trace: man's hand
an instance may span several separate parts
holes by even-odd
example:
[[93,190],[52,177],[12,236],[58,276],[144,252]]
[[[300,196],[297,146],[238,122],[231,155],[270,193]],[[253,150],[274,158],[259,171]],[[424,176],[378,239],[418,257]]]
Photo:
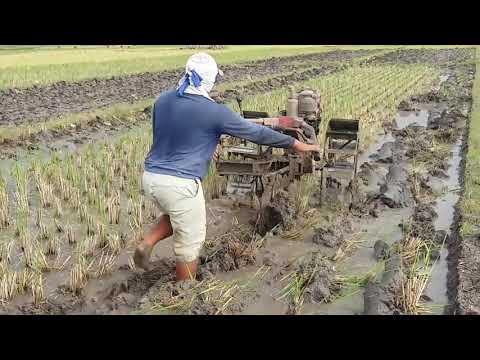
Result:
[[316,144],[308,144],[295,140],[295,141],[292,148],[293,148],[293,150],[299,153],[310,152],[320,152],[320,145]]

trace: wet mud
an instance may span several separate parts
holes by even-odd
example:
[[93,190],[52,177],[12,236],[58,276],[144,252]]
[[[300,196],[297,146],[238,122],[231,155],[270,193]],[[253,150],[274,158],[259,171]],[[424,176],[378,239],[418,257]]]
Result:
[[302,257],[292,264],[284,268],[278,275],[279,276],[290,273],[282,278],[287,282],[291,282],[284,288],[290,290],[295,287],[294,291],[301,292],[301,296],[296,294],[289,297],[287,314],[297,314],[299,310],[299,306],[304,304],[316,304],[328,301],[339,291],[339,287],[334,281],[335,269],[333,263],[329,260],[325,258],[324,254],[314,252]]
[[[209,221],[208,236],[201,258],[202,264],[196,281],[191,281],[184,285],[175,283],[175,262],[172,249],[172,239],[166,239],[159,244],[152,255],[151,271],[132,269],[126,260],[132,255],[133,249],[130,245],[121,253],[114,269],[108,274],[90,279],[85,287],[76,293],[69,288],[68,272],[46,274],[45,284],[47,288],[45,300],[34,304],[29,294],[19,296],[10,302],[0,305],[0,313],[13,314],[106,314],[114,315],[134,314],[149,304],[156,291],[186,291],[202,281],[210,281],[217,273],[233,271],[254,263],[260,264],[264,261],[272,266],[275,262],[275,258],[268,254],[257,256],[261,243],[251,248],[251,238],[258,239],[259,235],[252,231],[253,227],[241,224],[255,220],[255,212],[242,206],[233,212],[231,201],[213,201],[208,204]],[[223,222],[214,221],[218,216],[222,216]],[[207,307],[203,313],[209,313]],[[247,255],[246,250],[252,250]],[[245,295],[251,291],[245,291]]]
[[[447,241],[448,255],[447,259],[448,271],[447,277],[448,281],[448,299],[451,306],[446,310],[449,314],[472,315],[480,315],[480,286],[479,275],[480,253],[480,235],[476,235],[462,236],[461,232],[462,220],[462,210],[459,202],[457,202],[452,213],[449,213],[449,217],[453,217],[453,221]],[[466,154],[468,150],[468,144],[470,125],[470,119],[469,115],[472,104],[471,96],[472,92],[472,80],[476,70],[472,67],[468,72],[468,77],[471,81],[462,89],[456,93],[457,100],[464,103],[463,109],[459,108],[462,116],[466,116],[466,123],[461,133],[461,137],[457,146],[459,157],[456,162],[458,166],[458,177],[457,181],[454,185],[458,186],[454,199],[465,197],[464,190],[464,184],[466,164]]]
[[[465,287],[461,287],[462,280],[469,284],[474,273],[467,269],[475,268],[476,261],[475,256],[469,258],[468,266],[463,266],[459,249],[463,248],[462,242],[458,235],[459,220],[453,213],[458,213],[458,190],[462,175],[460,160],[464,155],[460,145],[465,134],[469,130],[466,126],[471,100],[465,102],[465,90],[472,87],[473,73],[469,69],[466,79],[458,80],[456,76],[451,77],[441,88],[458,88],[456,92],[460,97],[450,96],[443,98],[441,103],[432,103],[433,107],[429,112],[428,122],[420,125],[412,123],[393,133],[402,146],[406,148],[405,157],[410,162],[408,178],[407,182],[411,192],[407,197],[413,202],[413,213],[407,223],[401,224],[404,235],[393,252],[385,252],[385,245],[380,243],[375,251],[377,259],[386,259],[386,268],[390,268],[381,281],[371,282],[366,286],[364,296],[364,314],[401,314],[408,313],[400,295],[401,290],[408,280],[404,270],[411,266],[412,259],[403,252],[414,241],[419,240],[429,245],[416,250],[418,256],[432,264],[431,273],[425,291],[421,294],[419,306],[425,305],[433,313],[466,313],[477,305],[470,302],[472,298],[471,294],[464,296]],[[408,106],[401,104],[402,109],[411,108],[419,111],[415,99],[435,99],[435,96],[412,97]],[[412,161],[422,163],[425,167],[419,170],[412,167]],[[446,150],[436,149],[431,145],[441,142],[446,146]],[[469,305],[459,305],[465,297]],[[471,248],[465,254],[471,257]],[[400,181],[405,181],[405,175],[400,177]]]
[[[396,64],[418,64],[447,65],[457,66],[460,63],[471,60],[474,56],[475,50],[474,48],[458,48],[454,49],[401,49],[377,56],[367,61],[368,64],[383,64],[387,63]],[[403,111],[403,106],[399,109]]]
[[323,226],[319,225],[319,226],[314,227],[314,234],[312,239],[313,243],[324,246],[329,248],[338,249],[344,242],[353,231],[353,226],[352,222],[346,214],[347,213],[343,212],[336,215],[334,219],[330,222]]
[[[464,315],[480,315],[480,302],[479,298],[480,288],[480,235],[474,235],[472,236],[466,236],[462,238],[458,256],[457,269],[456,269],[458,278],[457,289],[456,307],[452,309],[454,313]],[[455,234],[454,240],[459,238],[457,234]]]
[[236,225],[228,232],[208,242],[204,249],[204,253],[199,260],[202,267],[200,275],[203,278],[222,271],[226,272],[236,270],[255,263],[258,249],[257,241],[261,241],[253,226],[245,225]]

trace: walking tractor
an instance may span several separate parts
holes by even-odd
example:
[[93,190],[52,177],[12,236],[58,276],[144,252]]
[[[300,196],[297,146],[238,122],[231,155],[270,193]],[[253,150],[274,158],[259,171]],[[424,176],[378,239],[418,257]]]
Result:
[[[276,188],[285,188],[290,183],[304,175],[310,173],[320,177],[321,192],[327,184],[332,182],[341,183],[342,179],[348,182],[355,177],[357,170],[357,162],[359,143],[359,121],[348,119],[330,119],[323,135],[324,145],[322,153],[304,154],[296,154],[293,150],[280,149],[254,144],[244,140],[228,137],[222,139],[221,144],[223,149],[222,154],[217,163],[217,171],[219,175],[227,177],[227,193],[257,196],[261,198],[264,194],[267,187]],[[298,92],[290,87],[290,94],[287,100],[286,110],[280,111],[279,115],[273,116],[265,112],[242,110],[242,98],[238,95],[237,100],[241,115],[248,120],[268,127],[291,136],[300,141],[312,144],[318,144],[319,131],[322,118],[321,97],[316,91],[306,88]]]

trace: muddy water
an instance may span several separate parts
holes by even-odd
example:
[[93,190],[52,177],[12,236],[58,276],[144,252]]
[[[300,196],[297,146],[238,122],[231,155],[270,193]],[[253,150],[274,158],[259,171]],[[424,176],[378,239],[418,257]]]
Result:
[[[461,140],[459,140],[452,146],[452,156],[449,161],[448,178],[446,179],[431,178],[430,186],[441,194],[436,201],[434,208],[438,215],[435,221],[435,230],[443,230],[450,234],[450,228],[454,220],[454,208],[459,198],[459,196],[457,192],[460,186],[459,181],[459,166],[461,159]],[[431,269],[431,278],[424,294],[433,300],[429,303],[431,314],[442,314],[448,304],[447,293],[447,273],[448,271],[446,258],[448,254],[445,244],[440,251],[440,257],[433,265]],[[395,120],[398,129],[402,129],[412,124],[424,127],[428,125],[429,116],[432,110],[442,110],[445,106],[442,104],[421,104],[418,111],[399,111],[398,115]],[[449,75],[442,76],[441,82],[447,81]]]
[[[366,274],[376,268],[377,262],[373,255],[373,248],[375,243],[380,239],[390,245],[402,238],[402,231],[399,225],[409,218],[412,211],[411,207],[402,209],[390,209],[383,211],[379,217],[375,220],[362,223],[362,227],[361,234],[358,239],[360,242],[356,251],[349,257],[337,265],[338,274],[342,276],[361,276]],[[306,305],[303,310],[305,314],[343,314],[350,315],[361,314],[364,308],[363,301],[363,288],[354,289],[347,291],[345,296],[331,303],[316,305]],[[380,266],[377,275],[379,277],[382,270]]]
[[[259,286],[258,281],[256,291],[257,298],[252,303],[248,305],[242,313],[244,315],[282,315],[286,313],[288,309],[288,305],[284,302],[278,300],[279,295],[279,291],[277,287],[273,286],[271,281],[265,281]],[[245,282],[252,278],[258,269],[256,266],[251,266],[232,273],[226,273],[218,274],[217,278],[224,281],[229,281],[233,280],[241,282]]]
[[[361,276],[375,269],[377,277],[381,275],[382,270],[373,256],[373,247],[376,241],[382,240],[390,245],[402,239],[403,234],[399,225],[407,220],[412,215],[413,207],[398,209],[387,209],[382,211],[377,219],[360,222],[361,234],[358,249],[342,263],[336,265],[338,275],[345,276]],[[435,209],[438,214],[435,224],[436,230],[444,230],[449,233],[453,222],[454,208],[459,198],[457,191],[459,187],[458,169],[461,158],[460,148],[462,143],[459,141],[452,146],[452,157],[449,162],[448,178],[444,180],[432,178],[436,188],[444,191],[437,200]],[[327,304],[310,304],[303,306],[302,314],[360,314],[364,311],[363,302],[363,288],[355,287],[337,300]],[[447,276],[446,249],[442,247],[440,259],[432,267],[431,278],[425,294],[433,300],[429,303],[432,314],[442,314],[447,303]],[[395,119],[396,129],[402,129],[411,125],[427,127],[430,114],[445,107],[441,104],[417,104],[417,111],[400,111]],[[391,133],[379,134],[376,142],[359,156],[359,165],[371,160],[370,156],[376,153],[384,144],[395,140]],[[266,310],[259,305],[269,306],[272,310],[274,305],[271,294],[264,294],[261,303],[254,306],[255,311]],[[275,311],[281,311],[278,306]],[[376,164],[382,166],[389,165]]]
[[[434,224],[436,230],[445,230],[450,236],[450,232],[454,219],[454,209],[460,197],[458,191],[460,186],[459,179],[459,169],[461,158],[461,143],[461,139],[454,144],[452,151],[452,157],[449,162],[449,166],[447,174],[449,178],[444,180],[445,193],[437,199],[435,207],[438,216]],[[425,293],[433,300],[432,312],[436,314],[442,314],[446,305],[448,305],[447,290],[447,276],[448,268],[446,259],[448,252],[445,245],[441,248],[440,257],[435,264],[432,269],[431,279]]]
[[[411,214],[411,208],[385,210],[379,217],[373,221],[358,220],[354,227],[360,230],[352,236],[358,244],[352,255],[335,264],[338,275],[345,276],[361,276],[369,272],[377,266],[377,262],[373,256],[373,246],[377,240],[382,240],[391,245],[402,237],[402,232],[399,224],[405,221]],[[287,313],[288,309],[287,301],[280,299],[282,286],[275,274],[278,270],[274,266],[271,270],[270,279],[262,283],[257,289],[257,297],[241,314],[256,315],[279,315]],[[320,251],[327,257],[334,255],[334,250],[317,245],[312,242],[312,234],[308,231],[302,240],[293,241],[277,237],[268,238],[267,248],[275,253],[284,261],[291,262],[299,257],[315,251]],[[343,296],[331,303],[325,304],[304,304],[301,314],[307,315],[334,314],[343,314],[348,315],[359,314],[363,313],[363,292],[361,288],[347,290]],[[258,270],[258,266],[250,266],[239,271],[228,273],[217,274],[217,278],[228,281],[233,280],[242,281],[250,277]]]
[[395,121],[397,129],[403,129],[410,125],[417,125],[422,127],[426,127],[427,125],[429,115],[429,111],[425,109],[422,109],[418,111],[399,111]]
[[[287,313],[288,307],[287,301],[280,298],[282,292],[282,288],[285,284],[278,281],[278,274],[279,266],[273,266],[270,272],[270,279],[264,282],[256,290],[259,297],[247,307],[241,314],[256,315],[282,315]],[[313,230],[308,230],[303,235],[303,239],[295,240],[288,240],[284,238],[276,236],[272,236],[266,239],[266,247],[270,251],[274,252],[284,264],[291,263],[301,257],[316,251],[320,251],[326,256],[330,256],[334,255],[333,250],[320,245],[314,244],[312,240],[313,236]],[[258,269],[258,265],[233,273],[217,274],[217,277],[223,280],[236,280],[241,281],[254,274]]]
[[[361,277],[370,272],[375,271],[377,277],[381,276],[383,269],[374,257],[374,245],[379,239],[390,245],[402,239],[403,234],[400,224],[405,222],[412,214],[413,209],[411,207],[396,209],[385,209],[381,211],[377,219],[357,219],[354,226],[357,230],[350,239],[356,241],[356,248],[342,261],[335,263],[336,273],[343,277]],[[305,304],[302,309],[301,314],[343,314],[347,315],[362,314],[364,309],[363,298],[363,287],[353,287],[345,290],[341,297],[331,303],[313,304]],[[280,286],[275,282],[276,287],[268,283],[261,287],[260,298],[248,307],[244,313],[249,314],[285,314],[288,308],[287,304],[278,300]],[[267,247],[274,250],[281,257],[289,260],[313,250],[320,250],[312,243],[307,234],[303,241],[298,242],[281,239],[271,239]],[[399,130],[411,124],[415,124],[426,127],[430,111],[426,105],[418,111],[400,112],[396,118]],[[391,132],[379,134],[375,142],[370,145],[359,157],[359,165],[372,160],[370,156],[376,153],[385,143],[396,141]],[[331,249],[320,249],[328,256],[333,255]],[[376,163],[382,167],[388,168],[389,164]]]
[[[363,224],[362,229],[361,244],[354,254],[337,267],[338,274],[345,276],[353,275],[360,276],[375,268],[378,272],[382,271],[374,266],[378,263],[373,256],[373,246],[377,240],[382,240],[390,245],[401,239],[403,235],[399,224],[407,220],[412,214],[412,207],[394,210],[388,209],[381,212],[379,217],[373,221]],[[436,188],[444,191],[438,199],[435,207],[438,217],[435,222],[436,230],[444,230],[450,233],[450,227],[453,221],[454,207],[460,196],[455,192],[459,189],[458,168],[461,158],[460,150],[461,142],[460,139],[453,147],[448,172],[448,179],[443,180],[432,178]],[[431,279],[425,293],[431,300],[430,307],[432,314],[442,314],[447,303],[447,267],[446,258],[448,254],[445,248],[442,248],[440,258],[432,267]],[[306,314],[361,314],[363,310],[363,289],[357,289],[343,297],[329,304],[315,305],[306,305],[302,311]],[[396,129],[402,129],[412,125],[427,127],[431,111],[444,108],[442,104],[422,104],[417,106],[417,111],[399,111],[395,119]],[[395,140],[390,132],[379,136],[376,142],[359,156],[359,165],[371,160],[370,156],[376,153],[384,144]]]
[[363,163],[370,161],[370,156],[377,153],[384,144],[388,142],[393,142],[395,139],[390,131],[387,133],[382,133],[378,135],[377,141],[369,145],[369,147],[362,152],[358,157],[358,168],[360,168]]
[[92,144],[98,147],[105,142],[114,143],[124,135],[135,136],[149,131],[148,126],[144,125],[143,126],[135,127],[119,132],[114,129],[107,130],[103,132],[95,132],[89,133],[82,143],[75,144],[63,139],[50,141],[47,145],[38,143],[38,148],[33,152],[20,148],[15,149],[17,155],[13,158],[0,158],[0,175],[3,175],[10,183],[14,180],[9,176],[14,165],[18,165],[24,168],[29,166],[34,161],[44,162],[51,159],[54,153],[61,158],[77,151],[81,152]]
[[[394,120],[395,129],[403,129],[408,126],[414,124],[425,128],[427,125],[432,105],[426,104],[416,104],[418,111],[398,111],[398,112]],[[358,161],[358,169],[365,162],[371,161],[370,156],[377,153],[385,143],[396,141],[391,132],[382,132],[377,135],[376,141],[372,142],[369,147],[359,154]]]

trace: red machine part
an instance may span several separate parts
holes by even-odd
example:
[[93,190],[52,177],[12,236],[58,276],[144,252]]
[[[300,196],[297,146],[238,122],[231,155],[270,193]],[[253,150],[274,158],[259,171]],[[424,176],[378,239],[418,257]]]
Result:
[[283,129],[281,130],[292,128],[301,128],[304,122],[299,118],[294,117],[290,116],[283,116],[279,117],[265,118],[251,119],[248,120],[261,125],[270,127],[274,129]]

